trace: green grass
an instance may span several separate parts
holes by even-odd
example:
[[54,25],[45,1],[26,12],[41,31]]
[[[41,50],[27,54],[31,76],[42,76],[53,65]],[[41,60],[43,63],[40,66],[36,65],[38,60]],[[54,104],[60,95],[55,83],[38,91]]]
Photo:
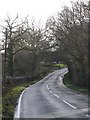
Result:
[[0,120],[2,116],[2,98],[0,96]]
[[2,101],[2,108],[3,120],[12,120],[13,118],[16,105],[18,99],[21,93],[24,89],[30,85],[31,85],[37,82],[37,80],[35,81],[33,81],[29,83],[24,83],[20,85],[16,86],[10,88],[8,92],[5,94],[4,95]]
[[65,86],[71,89],[77,91],[75,92],[80,92],[84,94],[90,94],[90,89],[86,88],[83,87],[83,88],[75,85],[75,84],[72,83],[70,79],[68,74],[67,73],[64,77],[64,82]]
[[17,99],[18,99],[20,94],[25,88],[24,86],[18,86],[16,87],[15,87],[8,91],[7,94],[6,93],[4,97],[3,95],[3,105],[2,109],[3,115],[3,119],[7,120],[6,119],[8,120],[12,120],[15,108]]
[[90,92],[90,91],[88,91],[89,90],[85,88],[81,88],[70,83],[68,84],[69,83],[64,84],[69,88],[75,90],[75,91],[88,94],[88,92]]
[[53,66],[63,68],[68,66],[65,64],[56,64]]
[[2,97],[0,97],[0,113],[2,109]]

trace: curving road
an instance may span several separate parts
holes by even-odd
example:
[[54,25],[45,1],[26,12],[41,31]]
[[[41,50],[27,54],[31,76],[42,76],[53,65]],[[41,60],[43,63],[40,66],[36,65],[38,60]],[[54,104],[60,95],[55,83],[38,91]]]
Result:
[[67,70],[69,69],[65,68],[56,71],[50,74],[37,83],[31,86],[24,90],[19,99],[18,105],[17,105],[14,118],[86,118],[90,117],[89,115],[88,117],[88,97],[89,96],[78,93],[77,93],[65,87],[62,80],[62,76],[69,71]]

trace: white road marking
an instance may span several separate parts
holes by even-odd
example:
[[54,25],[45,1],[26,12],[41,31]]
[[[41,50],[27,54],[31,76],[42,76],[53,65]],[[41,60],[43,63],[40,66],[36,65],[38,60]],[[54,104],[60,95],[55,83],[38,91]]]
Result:
[[62,78],[60,75],[60,78],[59,76],[61,82]]
[[49,91],[48,83],[47,86],[46,86]]
[[51,92],[53,91],[49,90],[50,93],[53,93]]
[[27,88],[21,93],[21,94],[19,98],[17,109],[17,114],[13,117],[16,118],[20,118],[20,113],[21,101],[23,95]]
[[61,98],[56,94],[53,95],[56,96],[57,98]]
[[90,117],[90,115],[85,115],[88,117]]
[[76,109],[76,107],[75,107],[69,103],[64,100],[62,101],[74,109]]

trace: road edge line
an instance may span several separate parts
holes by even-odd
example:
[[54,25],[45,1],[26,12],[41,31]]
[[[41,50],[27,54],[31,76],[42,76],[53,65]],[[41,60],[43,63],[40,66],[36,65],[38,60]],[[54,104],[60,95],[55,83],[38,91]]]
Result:
[[25,92],[28,88],[27,88],[23,90],[20,96],[18,101],[17,110],[16,109],[17,113],[17,114],[14,115],[15,120],[16,118],[20,118],[20,110],[22,97]]

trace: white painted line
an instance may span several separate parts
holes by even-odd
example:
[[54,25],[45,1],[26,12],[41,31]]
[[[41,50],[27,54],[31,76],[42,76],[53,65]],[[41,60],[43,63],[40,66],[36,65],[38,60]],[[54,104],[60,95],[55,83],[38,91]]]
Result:
[[21,101],[23,95],[27,88],[21,93],[21,94],[19,98],[17,109],[17,111],[15,112],[17,112],[15,116],[13,117],[16,118],[20,118],[20,113]]
[[48,84],[47,86],[48,91],[49,89]]
[[26,89],[25,89],[20,96],[18,104],[17,113],[17,118],[20,118],[20,113],[21,101],[23,95]]
[[53,91],[49,90],[50,93],[53,93],[51,92]]
[[57,98],[61,98],[56,94],[53,95],[56,96]]
[[30,86],[27,88],[25,89],[28,90]]
[[88,117],[90,117],[90,115],[85,115]]
[[62,101],[74,109],[76,109],[76,107],[75,107],[69,103],[64,100]]
[[59,76],[61,82],[62,78],[60,75],[60,78]]

